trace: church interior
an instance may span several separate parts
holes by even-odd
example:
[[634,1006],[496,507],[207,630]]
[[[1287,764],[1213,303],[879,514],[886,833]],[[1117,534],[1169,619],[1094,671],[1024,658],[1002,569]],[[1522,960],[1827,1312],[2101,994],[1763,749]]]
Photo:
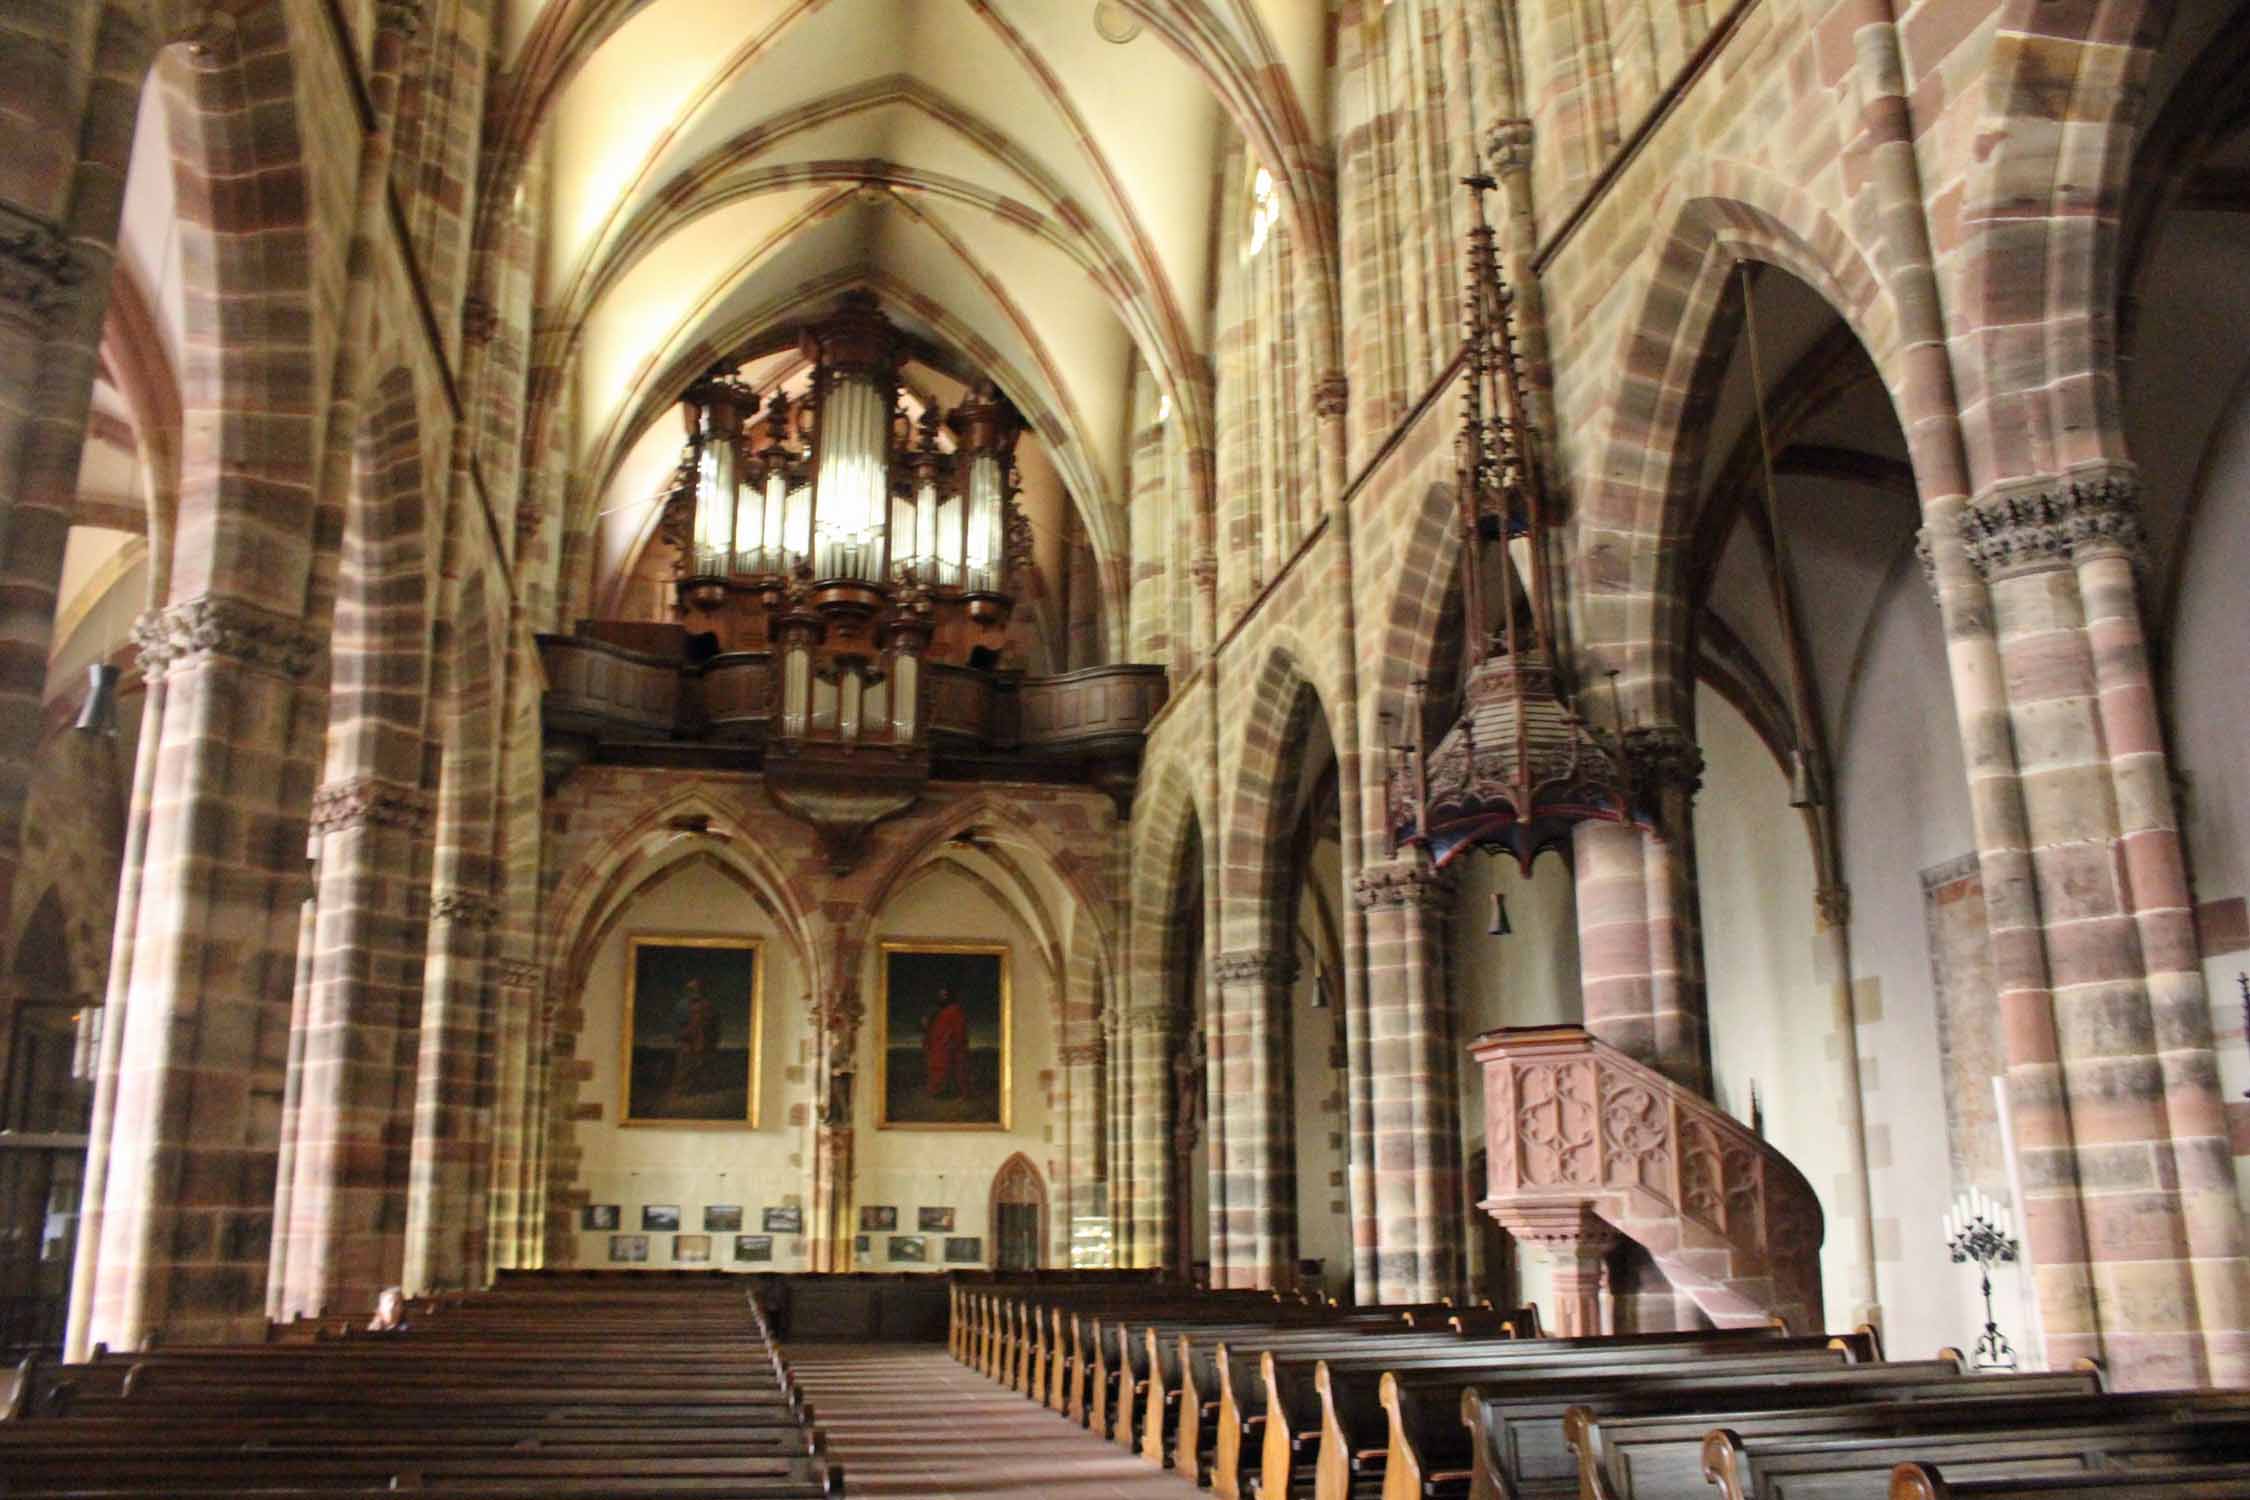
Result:
[[958,1379],[1060,1354],[1048,1306],[966,1291],[1055,1283],[1336,1308],[1490,1307],[1567,1341],[1861,1329],[1898,1360],[1951,1348],[2023,1374],[2097,1368],[2117,1392],[2250,1384],[2250,601],[2250,4],[2201,0],[3,0],[0,58],[0,1355],[61,1362],[271,1340],[283,1329],[461,1294],[461,1327],[551,1316],[535,1286],[664,1285],[648,1326],[691,1328],[704,1279],[938,1295]]

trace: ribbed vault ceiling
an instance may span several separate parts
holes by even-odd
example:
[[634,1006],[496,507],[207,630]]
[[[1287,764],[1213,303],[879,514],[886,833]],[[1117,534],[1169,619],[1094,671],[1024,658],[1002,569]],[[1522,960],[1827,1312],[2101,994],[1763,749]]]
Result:
[[[720,353],[768,349],[855,286],[875,289],[893,320],[951,357],[956,370],[991,374],[1030,420],[1109,577],[1122,578],[1124,470],[1136,350],[1196,447],[1207,446],[1214,186],[1223,153],[1240,138],[1280,184],[1287,211],[1310,228],[1327,209],[1323,149],[1325,6],[1307,0],[868,0],[532,0],[513,6],[495,112],[502,171],[536,174],[549,202],[539,322],[544,341],[574,375],[564,386],[581,527],[647,499],[678,443],[669,410],[684,383]],[[622,564],[638,526],[604,525],[599,553]]]

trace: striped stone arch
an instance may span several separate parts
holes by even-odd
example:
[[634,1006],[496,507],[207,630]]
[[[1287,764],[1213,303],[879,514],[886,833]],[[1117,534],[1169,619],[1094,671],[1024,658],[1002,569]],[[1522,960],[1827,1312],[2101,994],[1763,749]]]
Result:
[[1801,191],[1737,159],[1720,158],[1691,174],[1660,221],[1670,226],[1653,241],[1632,316],[1621,334],[1615,382],[1604,401],[1601,425],[1578,471],[1591,477],[1577,499],[1571,590],[1581,654],[1599,671],[1617,670],[1627,712],[1659,724],[1692,725],[1693,670],[1685,577],[1711,409],[1739,328],[1742,308],[1732,280],[1744,262],[1770,264],[1796,277],[1833,309],[1864,347],[1899,408],[1917,473],[1926,471],[1924,445],[1937,440],[1910,420],[1923,396],[1909,389],[1895,299],[1871,257],[1853,236]]
[[1252,684],[1231,760],[1235,775],[1225,801],[1227,813],[1219,858],[1225,951],[1293,952],[1296,872],[1286,856],[1291,840],[1292,798],[1316,717],[1328,725],[1332,745],[1337,744],[1327,698],[1301,667],[1308,658],[1292,641],[1278,637],[1268,649]]
[[2116,349],[2125,214],[2150,69],[2176,8],[2147,0],[2094,0],[2080,5],[2004,0],[1983,75],[1984,110],[1975,138],[1983,148],[1966,178],[1954,243],[1935,247],[1958,271],[1949,294],[1956,362],[1987,373],[1966,390],[1962,419],[1976,489],[2125,455]]

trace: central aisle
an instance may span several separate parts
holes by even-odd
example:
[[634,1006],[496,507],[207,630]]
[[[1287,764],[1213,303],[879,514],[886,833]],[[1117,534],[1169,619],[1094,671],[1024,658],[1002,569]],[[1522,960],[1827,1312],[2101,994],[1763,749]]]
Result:
[[1198,1493],[1192,1485],[954,1362],[942,1345],[855,1345],[810,1343],[790,1346],[785,1351],[844,1476],[848,1496],[913,1496],[928,1500],[962,1500],[978,1496],[1051,1496],[1066,1500],[1183,1500]]

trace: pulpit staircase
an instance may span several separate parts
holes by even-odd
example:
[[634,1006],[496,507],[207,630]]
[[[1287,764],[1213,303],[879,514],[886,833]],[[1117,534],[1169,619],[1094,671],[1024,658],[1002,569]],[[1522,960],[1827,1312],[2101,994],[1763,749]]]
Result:
[[1815,1191],[1787,1158],[1708,1100],[1574,1025],[1498,1029],[1480,1036],[1470,1049],[1483,1070],[1489,1179],[1482,1207],[1513,1235],[1555,1252],[1561,1332],[1598,1332],[1599,1259],[1620,1234],[1643,1247],[1673,1285],[1719,1327],[1756,1326],[1778,1317],[1796,1332],[1823,1326],[1819,1256],[1824,1221]]

